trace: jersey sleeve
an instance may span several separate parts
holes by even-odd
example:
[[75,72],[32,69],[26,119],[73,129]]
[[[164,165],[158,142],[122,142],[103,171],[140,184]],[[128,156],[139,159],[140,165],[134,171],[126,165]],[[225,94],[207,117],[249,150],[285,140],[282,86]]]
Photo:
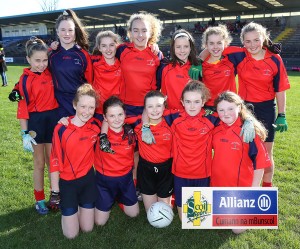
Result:
[[278,69],[278,70],[275,76],[274,77],[273,83],[274,91],[277,92],[281,92],[289,89],[290,88],[290,84],[288,78],[287,72],[281,57],[279,56],[281,55],[277,55],[273,54],[271,58],[272,60],[276,65]]
[[52,144],[51,152],[50,157],[50,173],[60,171],[60,170],[63,166],[63,151],[61,141],[62,134],[63,132],[66,128],[65,126],[58,124],[55,128],[53,133]]
[[265,147],[258,135],[257,134],[254,140],[255,141],[250,142],[249,145],[249,149],[248,154],[253,163],[253,166],[254,170],[270,167],[271,166],[271,162]]
[[84,71],[85,78],[87,82],[88,83],[92,84],[93,80],[93,70],[92,61],[90,55],[84,50],[83,50],[86,57],[87,62],[87,66],[85,72]]
[[163,90],[162,88],[162,84],[163,72],[164,68],[168,65],[168,61],[167,58],[163,58],[165,59],[162,59],[158,68],[156,72],[156,82],[157,90],[161,90],[162,89],[162,93],[165,94],[166,90],[165,91],[165,86]]
[[26,79],[23,74],[20,79],[18,84],[16,84],[15,88],[14,88],[15,90],[17,85],[17,90],[19,90],[22,97],[22,99],[18,102],[17,117],[19,119],[29,119],[28,105],[29,97],[25,92],[28,92],[26,86]]
[[234,46],[230,46],[225,48],[222,54],[227,56],[229,60],[234,66],[235,68],[239,65],[238,64],[242,62],[246,56],[246,54],[244,48]]
[[118,60],[120,61],[122,60],[120,60],[121,56],[121,55],[126,48],[127,48],[127,44],[122,44],[118,46],[116,53],[116,55],[115,55]]

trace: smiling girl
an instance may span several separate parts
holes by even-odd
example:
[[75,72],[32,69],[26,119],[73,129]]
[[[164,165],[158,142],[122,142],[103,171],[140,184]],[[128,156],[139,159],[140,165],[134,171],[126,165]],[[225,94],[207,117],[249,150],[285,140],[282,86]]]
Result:
[[100,125],[97,120],[93,117],[98,101],[98,96],[90,84],[85,84],[78,88],[73,102],[73,106],[76,111],[75,116],[68,118],[68,125],[66,126],[59,124],[55,127],[53,138],[53,147],[51,153],[51,163],[50,167],[51,177],[51,185],[53,191],[60,191],[61,202],[60,203],[62,217],[61,222],[64,236],[70,239],[75,238],[78,234],[80,229],[85,232],[92,231],[94,224],[94,211],[96,196],[96,189],[94,169],[93,168],[95,151],[95,146],[98,141],[98,136],[100,133]]
[[189,32],[183,29],[180,29],[175,32],[172,37],[171,42],[171,61],[168,63],[166,59],[161,65],[158,72],[159,84],[161,84],[161,90],[163,94],[167,96],[167,107],[170,109],[175,109],[182,110],[183,108],[180,99],[181,94],[183,89],[190,79],[189,72],[191,65],[198,66],[200,63],[196,57],[195,41]]
[[64,117],[74,115],[75,111],[74,111],[72,102],[76,93],[77,88],[85,82],[92,83],[93,75],[91,59],[87,51],[89,46],[88,43],[88,36],[80,20],[74,11],[67,9],[58,18],[55,25],[56,31],[59,41],[59,45],[57,49],[52,51],[49,57],[49,67],[53,78],[55,90],[55,96],[59,104],[59,116]]
[[33,156],[34,168],[33,172],[34,194],[36,202],[35,206],[36,210],[39,214],[48,214],[48,209],[45,204],[44,181],[44,177],[45,163],[49,168],[49,162],[52,138],[53,131],[58,119],[58,114],[57,112],[58,104],[54,96],[54,89],[51,74],[47,68],[48,64],[48,48],[44,42],[36,37],[32,37],[26,44],[26,55],[27,60],[30,65],[30,68],[25,68],[23,73],[13,91],[15,96],[17,92],[18,108],[17,117],[20,122],[24,151],[33,152]]
[[[241,34],[241,38],[244,48],[230,47],[224,51],[228,56],[229,60],[235,65],[238,75],[239,88],[238,93],[244,101],[253,105],[256,118],[264,124],[268,132],[268,135],[264,143],[272,163],[272,167],[266,168],[264,173],[262,186],[271,187],[274,171],[273,147],[274,145],[275,131],[283,132],[287,130],[287,124],[285,116],[286,108],[286,92],[290,87],[290,85],[285,67],[280,55],[271,53],[268,49],[270,42],[269,35],[266,28],[259,24],[252,22],[242,28]],[[276,103],[277,105],[277,119],[276,116]]]

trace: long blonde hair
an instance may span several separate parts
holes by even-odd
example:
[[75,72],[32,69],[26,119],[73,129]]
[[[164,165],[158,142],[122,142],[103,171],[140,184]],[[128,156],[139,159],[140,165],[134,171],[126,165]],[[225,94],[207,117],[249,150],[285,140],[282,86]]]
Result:
[[267,131],[263,124],[256,119],[252,113],[247,107],[241,97],[235,93],[230,91],[226,91],[222,93],[221,93],[215,101],[215,108],[222,100],[227,101],[227,102],[236,104],[236,105],[241,107],[241,110],[239,114],[243,122],[247,119],[249,119],[250,118],[253,122],[256,134],[260,137],[262,141],[266,141],[265,140],[267,136]]

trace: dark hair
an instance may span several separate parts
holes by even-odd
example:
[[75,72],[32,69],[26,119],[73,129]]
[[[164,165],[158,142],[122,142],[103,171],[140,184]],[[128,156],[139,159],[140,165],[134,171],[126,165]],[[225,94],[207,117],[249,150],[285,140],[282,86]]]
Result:
[[184,37],[188,38],[190,45],[191,50],[189,55],[188,58],[189,62],[193,65],[199,65],[200,62],[198,61],[197,57],[197,53],[195,45],[195,41],[191,34],[187,31],[183,29],[178,29],[180,30],[175,31],[172,37],[170,47],[171,62],[174,67],[176,64],[177,63],[184,64],[184,61],[181,60],[176,56],[175,51],[175,40],[180,37]]
[[26,55],[30,58],[36,50],[37,51],[43,51],[47,53],[48,53],[48,47],[42,40],[37,38],[38,37],[33,36],[27,41],[25,45]]
[[120,106],[125,112],[125,106],[123,102],[116,96],[113,95],[107,99],[103,104],[103,114],[106,115],[108,108],[112,106]]
[[151,90],[153,91],[150,91],[145,95],[144,100],[144,106],[146,106],[146,102],[148,98],[155,97],[160,97],[164,99],[164,105],[166,105],[166,96],[163,95],[160,91],[156,90]]
[[67,9],[60,15],[56,21],[55,27],[57,31],[61,22],[65,20],[71,20],[74,22],[75,26],[75,42],[81,47],[86,50],[88,50],[89,47],[88,34],[85,29],[83,24],[82,24],[80,20],[74,11],[70,9]]
[[201,97],[204,104],[210,97],[210,92],[208,88],[207,88],[203,82],[195,80],[190,80],[186,86],[184,88],[182,92],[181,99],[184,100],[184,94],[187,92],[198,92],[202,94],[202,97]]

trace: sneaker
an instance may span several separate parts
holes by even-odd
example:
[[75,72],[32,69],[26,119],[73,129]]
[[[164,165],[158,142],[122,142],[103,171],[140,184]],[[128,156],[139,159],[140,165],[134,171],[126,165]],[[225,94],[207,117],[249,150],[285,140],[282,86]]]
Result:
[[37,212],[42,215],[48,214],[49,210],[46,206],[45,203],[45,201],[44,200],[36,202],[35,207]]

